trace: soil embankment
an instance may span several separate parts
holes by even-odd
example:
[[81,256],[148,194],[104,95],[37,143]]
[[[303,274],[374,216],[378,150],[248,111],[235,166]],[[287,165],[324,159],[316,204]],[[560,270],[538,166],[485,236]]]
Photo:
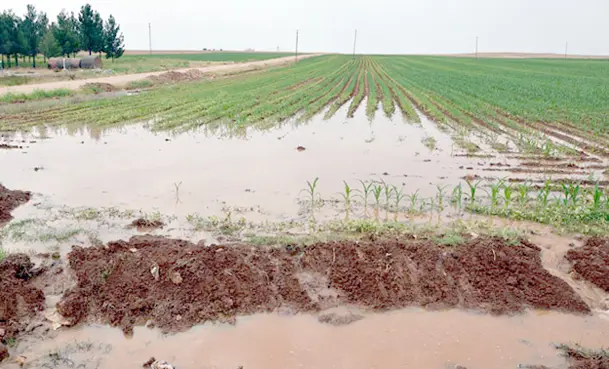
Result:
[[517,313],[527,308],[549,309],[588,314],[589,308],[565,282],[547,272],[542,266],[539,248],[526,242],[511,246],[498,238],[476,238],[458,246],[440,246],[431,241],[341,242],[285,249],[244,246],[202,246],[185,241],[149,236],[136,236],[127,241],[110,242],[107,246],[82,248],[75,246],[67,258],[77,279],[77,286],[66,293],[58,306],[59,312],[74,323],[92,321],[109,323],[130,333],[134,325],[152,323],[167,331],[183,330],[209,320],[232,321],[236,315],[273,311],[280,308],[295,312],[311,312],[343,304],[353,304],[380,311],[411,306],[434,308],[463,308],[499,314]]

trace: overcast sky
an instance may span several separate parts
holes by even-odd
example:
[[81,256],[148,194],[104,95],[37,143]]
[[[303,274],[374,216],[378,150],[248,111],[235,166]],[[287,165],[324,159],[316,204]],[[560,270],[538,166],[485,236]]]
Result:
[[[337,0],[207,0],[90,0],[91,5],[105,17],[114,14],[124,33],[127,49],[148,49],[148,23],[152,22],[152,46],[158,50],[198,50],[204,48],[275,50],[294,50],[295,30],[300,29],[300,47],[301,51],[352,52],[354,28],[358,30],[357,53],[445,53],[474,52],[475,39],[478,35],[480,52],[512,51],[517,52],[564,52],[565,42],[569,42],[569,52],[575,54],[609,55],[609,0]],[[77,12],[84,0],[6,0],[0,8],[10,5],[17,14],[24,14],[27,3],[33,3],[37,8],[46,12],[52,20],[62,8]]]

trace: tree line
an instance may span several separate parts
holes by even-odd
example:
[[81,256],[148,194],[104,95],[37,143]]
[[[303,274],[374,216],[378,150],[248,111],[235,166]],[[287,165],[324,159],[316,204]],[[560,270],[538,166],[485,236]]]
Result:
[[23,64],[28,57],[33,67],[36,68],[36,56],[42,54],[44,59],[61,56],[70,57],[81,51],[88,51],[89,55],[93,53],[105,53],[106,57],[113,59],[121,57],[124,51],[124,38],[114,17],[111,14],[105,22],[99,12],[95,11],[89,3],[81,7],[80,12],[76,15],[63,10],[59,13],[55,22],[50,22],[45,12],[39,11],[32,5],[27,5],[27,12],[22,18],[9,9],[0,13],[0,52],[1,62],[4,67],[19,66],[19,58]]

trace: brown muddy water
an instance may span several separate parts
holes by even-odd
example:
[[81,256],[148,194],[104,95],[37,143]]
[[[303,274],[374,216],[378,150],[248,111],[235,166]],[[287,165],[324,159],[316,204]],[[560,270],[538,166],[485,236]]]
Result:
[[[181,369],[222,368],[272,369],[309,368],[382,368],[445,369],[461,365],[471,369],[517,368],[521,365],[541,364],[556,368],[567,368],[565,361],[554,348],[552,344],[563,342],[578,343],[588,347],[598,347],[609,343],[609,320],[598,318],[534,311],[511,317],[496,317],[457,311],[430,312],[417,309],[409,309],[382,314],[361,313],[363,318],[348,325],[336,326],[319,322],[317,317],[310,315],[282,316],[278,314],[259,315],[238,318],[236,325],[218,324],[207,324],[195,327],[185,333],[165,335],[156,330],[136,328],[133,337],[126,338],[120,330],[101,326],[91,326],[56,332],[55,338],[43,342],[27,341],[20,343],[15,353],[27,356],[28,367],[68,368],[139,368],[150,356],[167,361]],[[5,368],[18,367],[7,362]]]
[[[456,184],[467,170],[458,168],[475,166],[479,160],[450,156],[454,153],[450,136],[438,130],[434,124],[424,120],[422,125],[406,124],[399,117],[392,120],[378,117],[371,124],[362,116],[346,121],[344,112],[340,111],[329,121],[316,119],[306,124],[287,123],[281,127],[264,130],[249,129],[241,132],[228,132],[221,127],[215,132],[204,130],[173,135],[153,132],[143,126],[131,126],[100,131],[82,129],[70,132],[66,130],[47,131],[48,139],[39,140],[24,150],[9,150],[0,153],[3,169],[2,182],[10,188],[24,188],[50,196],[55,203],[69,206],[116,207],[154,211],[182,216],[193,213],[220,214],[224,203],[244,208],[260,207],[263,214],[260,218],[282,219],[295,217],[300,209],[297,199],[308,182],[319,176],[319,192],[323,198],[338,197],[343,188],[343,179],[355,187],[359,180],[380,180],[413,191],[420,189],[422,196],[434,194],[436,184]],[[421,140],[426,137],[434,137],[438,143],[433,151],[424,146]],[[304,151],[297,151],[298,146],[305,147]]]

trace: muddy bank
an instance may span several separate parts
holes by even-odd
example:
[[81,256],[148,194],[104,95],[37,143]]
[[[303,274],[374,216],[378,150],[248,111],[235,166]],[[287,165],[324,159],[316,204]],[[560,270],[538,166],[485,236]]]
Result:
[[313,312],[333,306],[349,303],[380,311],[412,306],[432,308],[463,308],[499,314],[517,313],[529,307],[587,314],[590,310],[565,282],[549,274],[541,265],[539,248],[531,244],[507,245],[500,239],[480,238],[455,247],[441,247],[430,241],[420,241],[363,243],[347,242],[314,245],[306,248],[277,249],[246,246],[202,246],[185,241],[149,236],[135,236],[128,241],[111,242],[106,246],[84,248],[75,246],[68,256],[70,266],[77,279],[77,286],[66,293],[58,306],[59,312],[73,323],[91,321],[109,323],[130,333],[134,325],[153,324],[166,331],[182,330],[209,320],[232,321],[236,315],[273,311],[280,308],[292,312]]
[[34,286],[31,279],[40,274],[43,270],[34,268],[34,264],[30,261],[29,257],[23,254],[13,254],[6,257],[0,264],[0,340],[5,342],[14,337],[28,325],[37,314],[37,312],[43,310],[45,298],[43,292]]
[[181,330],[208,320],[232,320],[237,315],[272,311],[282,306],[288,306],[296,311],[316,310],[314,305],[300,286],[295,276],[296,266],[287,252],[250,247],[229,247],[196,245],[187,241],[166,239],[161,237],[142,236],[131,238],[129,242],[119,241],[110,243],[105,247],[83,248],[75,246],[68,257],[70,265],[77,277],[77,286],[66,293],[58,306],[59,312],[74,323],[78,322],[88,317],[122,327],[127,333],[135,325],[143,325],[150,319],[165,330]]
[[565,258],[571,262],[573,270],[582,278],[592,283],[609,293],[609,238],[594,237],[587,240],[583,247],[575,249],[569,250]]
[[12,191],[0,184],[0,225],[11,220],[12,218],[10,212],[19,206],[29,201],[31,196],[31,193],[27,191],[12,190]]
[[603,349],[596,351],[587,349],[577,346],[570,347],[562,344],[559,348],[567,359],[569,363],[569,369],[609,369],[609,351],[603,350]]

